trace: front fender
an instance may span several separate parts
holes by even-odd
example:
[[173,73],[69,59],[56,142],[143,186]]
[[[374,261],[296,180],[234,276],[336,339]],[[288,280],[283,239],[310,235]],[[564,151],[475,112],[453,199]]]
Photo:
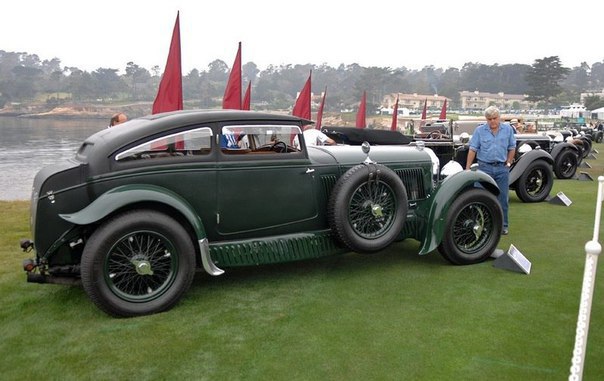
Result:
[[571,150],[579,155],[579,151],[577,147],[574,144],[566,142],[563,142],[555,144],[551,151],[551,155],[554,160],[555,160],[560,153],[567,149]]
[[439,185],[434,194],[433,201],[418,209],[418,213],[427,216],[426,220],[426,224],[423,236],[425,237],[421,245],[419,254],[426,254],[436,249],[442,240],[444,234],[447,214],[450,206],[460,193],[469,188],[481,186],[497,196],[499,193],[499,189],[495,181],[488,175],[482,171],[474,170],[464,170],[448,177]]
[[60,214],[60,217],[69,222],[76,225],[87,225],[99,221],[115,211],[128,205],[143,202],[155,202],[170,206],[181,213],[188,221],[193,228],[199,240],[206,238],[205,229],[201,220],[193,208],[187,201],[177,194],[167,189],[158,186],[143,184],[134,184],[117,187],[103,194],[82,210],[69,214]]
[[510,171],[509,182],[510,185],[514,184],[520,177],[532,162],[536,160],[545,160],[548,164],[553,165],[554,161],[551,155],[547,152],[538,148],[537,150],[532,150],[523,154],[518,160],[516,160]]

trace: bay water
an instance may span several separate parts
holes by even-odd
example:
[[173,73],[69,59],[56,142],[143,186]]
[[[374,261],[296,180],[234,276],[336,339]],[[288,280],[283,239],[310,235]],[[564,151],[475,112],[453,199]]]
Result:
[[64,159],[73,157],[81,144],[87,137],[102,129],[107,128],[107,121],[99,119],[40,119],[17,117],[0,117],[0,200],[29,200],[35,174],[43,167]]

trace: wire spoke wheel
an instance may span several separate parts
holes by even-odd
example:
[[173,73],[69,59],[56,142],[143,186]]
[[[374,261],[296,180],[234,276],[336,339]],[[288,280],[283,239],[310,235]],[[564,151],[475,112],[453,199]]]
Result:
[[368,182],[358,187],[351,198],[348,210],[350,223],[356,233],[363,238],[373,239],[381,236],[388,231],[393,222],[397,206],[394,192],[387,184],[381,181],[375,182]]
[[143,301],[153,299],[162,294],[173,283],[178,267],[178,256],[172,254],[175,249],[166,238],[154,232],[140,231],[128,235],[119,240],[110,250],[105,261],[105,279],[112,291],[125,300],[136,301]]
[[174,306],[190,286],[195,272],[195,251],[192,240],[185,228],[176,220],[165,214],[154,210],[140,209],[118,214],[107,220],[91,235],[83,251],[81,265],[81,276],[84,289],[93,302],[102,310],[113,316],[120,317],[140,316],[165,311]]
[[473,188],[460,193],[452,203],[447,213],[445,230],[441,242],[437,248],[444,258],[456,265],[467,265],[481,262],[488,258],[493,252],[500,239],[503,223],[503,213],[500,205],[495,195],[484,189]]
[[461,210],[453,226],[453,234],[455,243],[459,250],[467,254],[472,254],[483,248],[485,244],[494,230],[494,222],[490,213],[485,204],[481,203],[477,203],[468,205]]
[[392,170],[380,164],[371,163],[357,165],[346,172],[339,178],[334,187],[328,203],[328,218],[330,227],[337,239],[351,250],[366,253],[379,251],[394,241],[400,233],[404,225],[408,208],[408,201],[406,189],[400,177]]

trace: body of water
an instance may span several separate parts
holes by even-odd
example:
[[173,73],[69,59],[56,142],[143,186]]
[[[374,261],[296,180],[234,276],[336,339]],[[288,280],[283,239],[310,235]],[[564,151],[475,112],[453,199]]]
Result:
[[51,119],[37,119],[10,117],[0,117],[0,200],[30,200],[31,190],[35,174],[43,167],[63,159],[73,157],[82,142],[89,136],[106,127],[105,121],[98,119],[69,119],[65,120]]

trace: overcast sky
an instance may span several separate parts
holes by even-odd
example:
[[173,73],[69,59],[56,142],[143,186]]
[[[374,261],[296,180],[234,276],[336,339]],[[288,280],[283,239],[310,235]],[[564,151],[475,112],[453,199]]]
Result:
[[356,63],[362,66],[419,69],[431,65],[442,68],[452,67],[461,68],[465,62],[502,65],[512,63],[533,64],[536,59],[558,55],[564,66],[573,68],[583,62],[590,64],[604,61],[604,45],[601,40],[604,23],[604,2],[592,0],[577,0],[567,3],[544,2],[533,0],[506,0],[495,2],[467,0],[377,1],[299,0],[119,0],[88,1],[84,0],[8,0],[0,4],[0,50],[36,54],[43,60],[60,58],[62,66],[73,66],[89,71],[102,67],[118,69],[123,73],[127,62],[131,61],[148,69],[158,64],[163,72],[176,15],[180,11],[182,62],[184,75],[194,68],[204,71],[213,60],[222,59],[230,68],[235,57],[238,42],[242,42],[242,62],[255,62],[262,71],[269,65],[294,64],[327,64],[334,67]]

